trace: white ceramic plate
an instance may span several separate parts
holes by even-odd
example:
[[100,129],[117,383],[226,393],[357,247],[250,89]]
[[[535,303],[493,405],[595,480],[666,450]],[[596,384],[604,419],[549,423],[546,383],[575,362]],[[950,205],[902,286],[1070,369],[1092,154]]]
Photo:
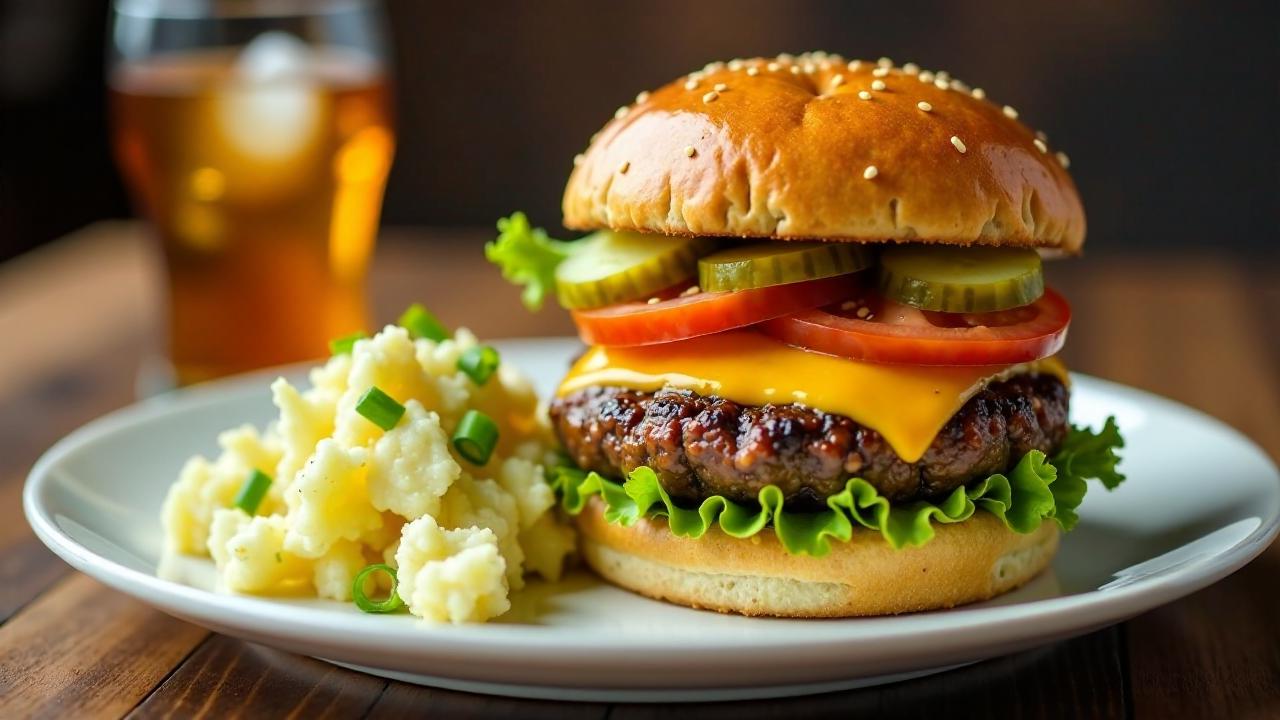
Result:
[[[162,549],[158,513],[165,492],[187,455],[214,452],[216,432],[246,421],[262,424],[273,415],[265,376],[258,374],[155,398],[99,419],[59,442],[34,467],[24,493],[25,512],[36,533],[53,551],[78,569],[165,612],[224,633],[402,680],[457,689],[530,697],[588,700],[702,700],[792,695],[875,684],[934,671],[1089,632],[1193,592],[1241,567],[1270,544],[1280,526],[1280,478],[1274,465],[1253,443],[1213,418],[1159,397],[1088,377],[1076,376],[1072,404],[1073,420],[1096,425],[1114,413],[1128,441],[1122,466],[1129,480],[1112,494],[1093,486],[1081,510],[1082,522],[1065,540],[1053,567],[1026,587],[993,601],[950,611],[881,618],[818,621],[755,619],[698,611],[652,601],[606,585],[581,571],[559,585],[535,584],[515,598],[515,608],[500,622],[462,627],[432,626],[405,615],[364,615],[347,603],[223,595],[209,590],[212,567],[208,560],[182,559],[166,569],[185,578],[181,583],[156,577]],[[577,346],[571,339],[500,342],[504,357],[531,372],[543,392],[551,391]]]

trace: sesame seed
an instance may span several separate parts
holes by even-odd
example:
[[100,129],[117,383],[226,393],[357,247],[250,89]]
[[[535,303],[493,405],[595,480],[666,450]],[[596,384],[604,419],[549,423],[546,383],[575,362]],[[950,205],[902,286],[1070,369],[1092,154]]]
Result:
[[743,66],[743,61],[739,59],[734,59],[728,63],[728,69],[735,72],[741,70]]
[[1046,143],[1039,138],[1035,138],[1033,141],[1034,146],[1042,153],[1046,153],[1048,152]]
[[893,66],[893,62],[890,58],[886,57],[882,57],[878,59],[877,64],[880,68],[889,68]]
[[847,311],[853,311],[858,305],[856,301],[851,300],[847,300],[840,304],[840,309]]
[[759,68],[754,66],[753,66],[746,69],[746,74],[749,76],[757,76],[759,73]]
[[695,90],[698,86],[698,81],[691,79],[685,82],[684,87],[687,90]]
[[951,78],[950,74],[945,71],[939,71],[934,74],[936,78],[945,82],[950,80]]
[[952,79],[949,85],[951,89],[960,92],[967,92],[969,89],[967,85],[963,82],[957,79]]
[[943,90],[949,89],[949,83],[941,77],[937,77],[933,83],[936,88]]
[[843,84],[845,80],[844,75],[838,74],[831,78],[831,83],[832,87],[837,87]]
[[879,78],[886,77],[889,73],[889,68],[885,67],[878,67],[872,71],[872,76]]
[[964,143],[960,138],[956,136],[952,136],[950,139],[952,145],[962,154],[966,153],[967,149]]
[[921,101],[917,103],[918,109],[924,112],[931,112],[932,108],[932,105],[926,101]]
[[790,62],[794,60],[794,56],[788,53],[780,53],[777,57],[778,60],[784,62]]
[[630,112],[630,108],[626,106],[621,106],[616,110],[614,115],[615,119],[621,119],[626,116]]
[[728,88],[727,84],[723,83],[716,83],[712,88],[717,92],[725,92]]
[[725,63],[718,61],[712,62],[704,66],[703,71],[705,73],[710,73],[718,71],[725,67]]
[[647,91],[642,91],[636,95],[635,102],[638,104],[646,102],[650,98],[650,93]]
[[803,66],[803,71],[807,74],[813,74],[817,68],[815,64],[811,62],[806,62]]
[[646,304],[650,305],[654,305],[660,302],[660,299],[656,297],[651,297],[646,300]]
[[585,160],[585,155],[581,153],[574,155],[573,161],[574,167],[579,165]]
[[920,68],[917,64],[912,62],[908,62],[902,66],[902,71],[909,75],[915,75],[919,74]]
[[1008,105],[1004,105],[1002,109],[1003,114],[1007,117],[1014,119],[1018,118],[1018,113],[1016,109]]
[[771,62],[766,65],[767,70],[771,72],[777,72],[782,66],[777,62]]
[[926,70],[919,73],[917,78],[920,82],[929,83],[933,82],[934,76],[932,72]]
[[886,88],[886,84],[881,80],[876,80],[872,81],[871,86],[872,90],[877,91],[884,91]]
[[872,96],[870,92],[864,90],[858,92],[858,97],[863,100],[871,100]]
[[831,61],[824,60],[819,63],[819,69],[823,71],[828,71],[831,67]]
[[861,306],[857,308],[856,315],[859,318],[863,319],[867,318],[870,314],[870,309],[866,306]]
[[686,156],[691,158],[695,156],[697,152],[696,148],[692,146],[686,146],[684,151]]
[[801,74],[801,67],[798,65],[790,65],[790,72],[795,75]]
[[851,71],[859,71],[862,65],[862,61],[858,60],[853,60],[848,63],[847,67]]
[[1066,153],[1060,151],[1055,154],[1059,162],[1064,169],[1069,168],[1070,164],[1070,160]]
[[984,88],[978,87],[973,89],[971,92],[972,97],[976,99],[982,100],[986,98],[986,94]]
[[1036,138],[1046,142],[1049,140],[1046,133],[1038,129],[1035,133]]
[[690,296],[695,295],[701,292],[699,285],[692,285],[681,293],[679,297],[686,297]]
[[719,97],[719,93],[713,90],[704,94],[702,97],[703,103],[710,103],[715,101]]
[[623,161],[619,167],[619,173],[625,174],[629,170],[630,166],[630,161]]
[[869,165],[864,169],[863,174],[864,179],[871,180],[878,176],[878,168],[874,165]]

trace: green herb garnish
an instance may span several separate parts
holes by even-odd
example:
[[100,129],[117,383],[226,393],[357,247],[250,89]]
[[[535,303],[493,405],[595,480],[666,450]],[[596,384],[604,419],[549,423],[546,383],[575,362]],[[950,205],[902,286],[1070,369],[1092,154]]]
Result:
[[358,400],[355,408],[356,412],[384,430],[392,430],[405,412],[405,407],[374,385]]

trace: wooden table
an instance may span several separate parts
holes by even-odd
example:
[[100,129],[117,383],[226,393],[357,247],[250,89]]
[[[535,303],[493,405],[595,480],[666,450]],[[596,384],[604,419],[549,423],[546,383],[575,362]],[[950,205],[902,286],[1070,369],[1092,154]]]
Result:
[[[134,401],[138,363],[155,347],[158,269],[136,225],[104,222],[0,268],[0,335],[5,349],[0,376],[0,716],[244,715],[378,716],[644,717],[669,713],[674,707],[533,702],[484,697],[390,682],[215,634],[164,615],[72,571],[37,542],[21,515],[22,481],[39,453],[68,431],[94,417]],[[700,717],[924,716],[991,715],[1146,718],[1280,716],[1280,544],[1243,570],[1211,588],[1123,624],[1081,638],[936,676],[883,687],[793,700],[694,706]],[[1227,420],[1280,457],[1280,264],[1241,263],[1208,255],[1162,257],[1114,255],[1052,265],[1049,278],[1074,302],[1075,316],[1067,357],[1073,368],[1168,395]],[[517,305],[517,296],[483,260],[478,243],[488,232],[404,229],[385,232],[371,281],[378,319],[390,319],[411,300],[421,300],[455,325],[467,325],[484,337],[569,333],[567,318],[553,309],[530,317]]]

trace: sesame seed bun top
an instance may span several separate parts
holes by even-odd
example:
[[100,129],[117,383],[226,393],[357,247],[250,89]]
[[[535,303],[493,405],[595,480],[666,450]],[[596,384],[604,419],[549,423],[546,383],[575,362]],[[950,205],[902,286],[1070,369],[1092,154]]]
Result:
[[634,105],[621,108],[576,161],[563,198],[564,225],[579,230],[609,228],[668,234],[840,240],[865,242],[904,241],[1041,247],[1076,253],[1083,244],[1086,219],[1064,155],[1046,144],[1048,139],[1020,123],[1015,109],[988,101],[982,90],[909,64],[897,68],[889,61],[851,61],[823,53],[719,62],[638,97]]

